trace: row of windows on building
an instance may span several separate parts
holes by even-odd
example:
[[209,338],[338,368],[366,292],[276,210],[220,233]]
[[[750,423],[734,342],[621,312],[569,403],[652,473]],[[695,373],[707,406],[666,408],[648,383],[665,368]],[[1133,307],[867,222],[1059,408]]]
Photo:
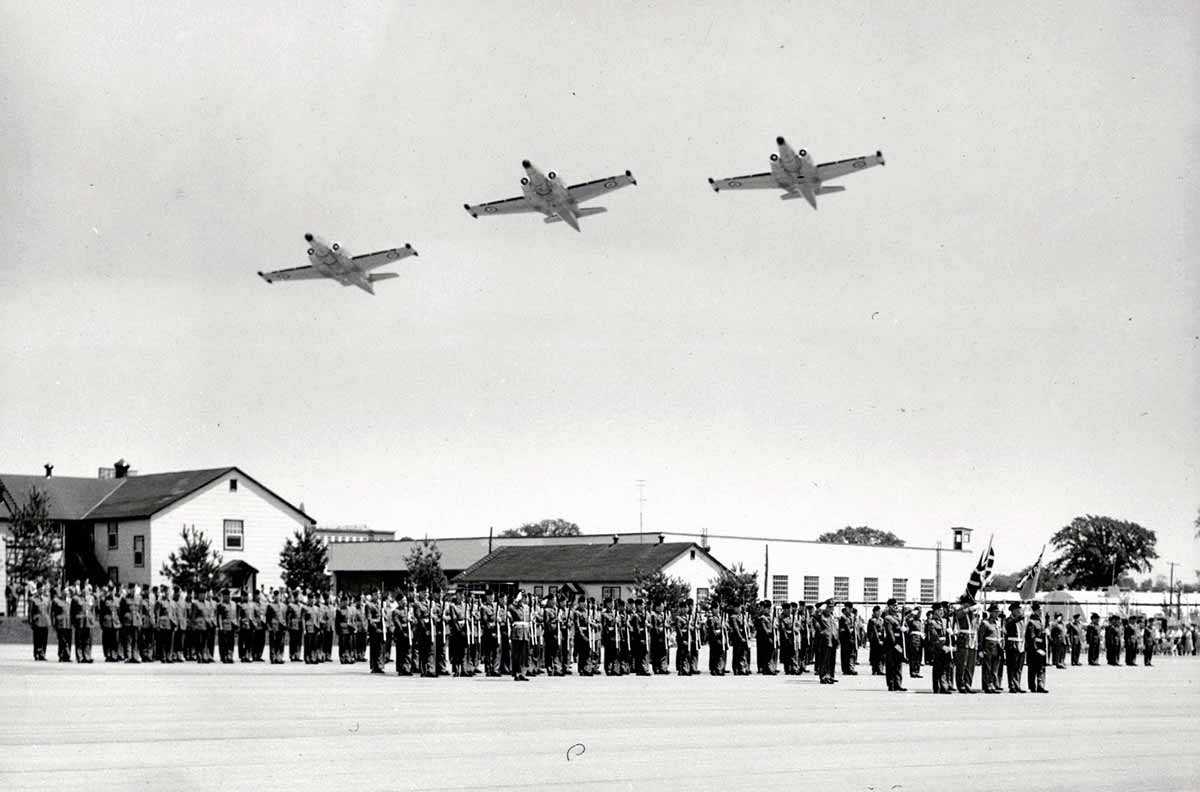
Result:
[[[805,575],[803,579],[803,601],[812,603],[823,599],[820,583],[820,576]],[[774,575],[771,581],[772,600],[777,603],[790,601],[789,592],[789,575]],[[864,577],[862,584],[862,596],[860,602],[881,602],[880,589],[880,579],[876,577]],[[838,602],[851,600],[850,577],[834,576],[832,591],[828,595]],[[892,597],[904,601],[909,600],[909,578],[891,578],[891,592],[884,598]],[[923,603],[932,603],[936,596],[934,579],[921,578],[919,584],[919,600]]]
[[[225,550],[243,550],[244,520],[225,519],[223,523],[223,538],[222,545]],[[145,539],[144,535],[139,534],[132,537],[133,564],[134,568],[142,568],[145,564],[145,555],[144,551]],[[120,550],[119,533],[119,524],[115,521],[109,521],[107,525],[107,548],[110,552]]]

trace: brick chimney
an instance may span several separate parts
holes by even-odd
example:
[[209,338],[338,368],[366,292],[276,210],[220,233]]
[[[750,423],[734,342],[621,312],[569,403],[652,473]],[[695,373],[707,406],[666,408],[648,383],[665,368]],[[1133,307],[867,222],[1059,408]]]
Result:
[[128,463],[122,458],[114,463],[114,474],[115,478],[122,479],[127,477],[130,467]]
[[614,545],[618,544],[620,539],[619,535],[614,534],[612,537],[612,544]]
[[50,463],[45,463],[44,466],[45,473],[45,477],[47,478],[51,477],[54,465]]

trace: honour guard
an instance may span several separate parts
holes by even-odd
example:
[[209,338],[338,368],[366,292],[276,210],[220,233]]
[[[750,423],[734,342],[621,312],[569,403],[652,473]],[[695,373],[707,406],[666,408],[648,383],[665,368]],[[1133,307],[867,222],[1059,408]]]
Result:
[[33,633],[33,657],[35,661],[46,661],[46,654],[49,631],[53,620],[52,609],[52,599],[47,595],[42,585],[38,584],[29,598],[27,606],[27,619]]

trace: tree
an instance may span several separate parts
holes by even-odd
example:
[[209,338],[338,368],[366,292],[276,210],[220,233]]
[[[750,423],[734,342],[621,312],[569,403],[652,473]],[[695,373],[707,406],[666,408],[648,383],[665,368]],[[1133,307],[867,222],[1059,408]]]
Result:
[[757,572],[747,572],[741,564],[734,564],[732,568],[723,572],[716,578],[710,581],[711,598],[717,602],[721,608],[727,610],[735,606],[749,606],[757,601],[758,589]]
[[562,518],[546,519],[536,523],[527,523],[515,529],[506,529],[498,535],[506,538],[519,537],[537,537],[548,536],[552,537],[567,536],[578,536],[582,534],[578,525]]
[[[1006,574],[996,574],[992,579],[988,587],[990,590],[1000,592],[1017,591],[1019,583],[1032,567],[1031,563],[1017,572]],[[1070,586],[1072,582],[1071,578],[1060,574],[1049,566],[1044,566],[1039,576],[1037,591],[1051,591]]]
[[324,541],[317,537],[312,529],[306,527],[303,531],[297,530],[291,538],[287,539],[280,555],[280,564],[284,586],[322,593],[328,592],[330,585],[330,578],[326,571],[328,556],[328,549]]
[[1086,515],[1075,519],[1051,537],[1051,543],[1059,553],[1059,557],[1049,565],[1058,574],[1071,577],[1075,587],[1086,589],[1106,588],[1129,571],[1148,572],[1152,560],[1157,558],[1155,533],[1135,523],[1104,516]]
[[448,580],[441,566],[441,552],[435,543],[426,539],[419,543],[414,545],[405,560],[410,582],[414,587],[431,591],[441,591],[448,587]]
[[855,527],[847,526],[837,531],[824,533],[818,537],[818,542],[880,546],[903,547],[906,542],[891,532],[873,529],[868,526],[861,526]]
[[181,532],[183,543],[177,552],[171,552],[161,568],[161,574],[184,591],[209,589],[213,587],[221,562],[221,554],[216,551],[203,531],[185,525]]
[[61,573],[61,559],[60,528],[49,516],[49,495],[43,490],[31,485],[24,500],[12,513],[11,538],[8,543],[9,554],[8,573],[17,582],[43,581],[58,584]]
[[668,576],[660,570],[652,573],[646,573],[635,567],[635,586],[642,592],[641,596],[647,599],[651,604],[662,603],[668,608],[676,608],[691,596],[691,586],[681,578]]

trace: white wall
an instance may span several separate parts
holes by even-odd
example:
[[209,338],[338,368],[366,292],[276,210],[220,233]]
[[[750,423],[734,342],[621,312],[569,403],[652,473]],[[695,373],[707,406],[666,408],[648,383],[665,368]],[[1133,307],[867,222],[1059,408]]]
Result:
[[696,599],[696,589],[701,588],[710,588],[711,581],[719,576],[721,568],[700,550],[693,547],[692,551],[686,551],[678,558],[665,566],[662,571],[666,576],[679,578],[687,582],[690,588],[690,596]]
[[[131,582],[146,586],[151,581],[150,524],[148,520],[117,521],[117,549],[108,550],[108,522],[93,522],[93,545],[97,559],[103,568],[118,567],[118,580],[121,585]],[[140,569],[134,566],[133,540],[136,535],[144,536],[146,551],[144,557],[144,565]],[[165,554],[162,559],[157,560],[159,567],[165,559]]]
[[[248,480],[236,470],[154,516],[151,522],[150,543],[155,549],[147,562],[152,564],[151,583],[155,585],[167,582],[160,573],[161,565],[169,553],[181,546],[180,532],[185,525],[204,531],[221,554],[223,563],[238,559],[242,560],[258,569],[257,584],[268,588],[282,585],[279,555],[286,540],[305,525],[302,519],[280,501]],[[226,519],[243,521],[243,550],[225,549],[223,526]],[[238,492],[229,492],[229,479],[238,479]]]

